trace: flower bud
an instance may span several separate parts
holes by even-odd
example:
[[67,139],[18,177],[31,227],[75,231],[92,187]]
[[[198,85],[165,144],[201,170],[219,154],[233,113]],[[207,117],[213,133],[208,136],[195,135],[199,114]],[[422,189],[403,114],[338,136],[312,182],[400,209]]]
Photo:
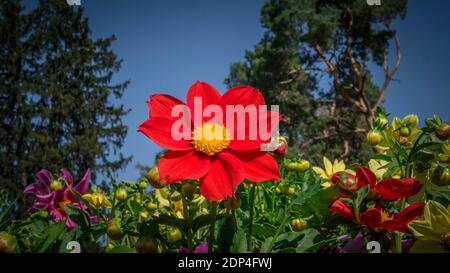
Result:
[[419,120],[418,116],[414,114],[410,114],[410,115],[405,116],[402,121],[403,124],[408,125],[413,128],[417,127],[418,123],[419,125]]
[[125,189],[121,188],[120,188],[116,190],[115,194],[115,198],[120,201],[123,201],[127,199],[128,195],[127,191]]
[[309,169],[311,165],[309,161],[305,160],[301,160],[299,163],[299,167],[298,165],[299,171],[305,171]]
[[151,168],[147,175],[147,178],[152,187],[159,189],[165,187],[167,183],[167,180],[164,180],[160,181],[160,177],[158,169],[156,166],[155,166]]
[[112,243],[108,243],[106,247],[107,250],[110,251],[113,249],[114,249],[114,245]]
[[169,232],[168,241],[170,244],[177,242],[177,241],[181,240],[182,236],[182,235],[179,229],[175,228],[176,229],[173,229]]
[[295,189],[292,187],[287,186],[289,185],[284,185],[281,189],[281,193],[285,195],[294,195],[295,193]]
[[158,204],[154,203],[149,203],[148,202],[147,207],[150,211],[154,211],[158,209]]
[[283,157],[287,154],[288,150],[288,146],[286,138],[281,136],[282,137],[278,137],[277,140],[278,142],[277,147],[274,152],[276,156]]
[[291,226],[294,231],[298,232],[303,230],[307,228],[307,221],[303,219],[293,219],[291,222]]
[[379,121],[380,126],[384,126],[388,124],[389,122],[386,116],[382,116],[378,118],[378,123]]
[[148,186],[148,183],[142,180],[138,183],[138,188],[141,190],[146,190]]
[[435,133],[438,138],[443,141],[444,141],[450,138],[450,125],[448,124],[443,124]]
[[379,131],[375,130],[372,130],[367,133],[366,138],[367,143],[373,146],[375,146],[381,143],[382,139],[382,137]]
[[435,185],[440,186],[450,185],[450,171],[448,167],[438,166],[437,166],[433,172],[431,178],[432,181]]
[[181,187],[181,191],[182,195],[189,197],[192,197],[195,192],[195,187],[193,183],[191,182],[184,182]]
[[138,239],[136,243],[136,251],[139,253],[152,253],[157,252],[158,248],[158,246],[157,242],[153,237],[149,236],[143,236]]
[[49,214],[48,214],[47,210],[43,209],[42,208],[39,212],[39,217],[43,219],[47,219]]
[[297,170],[299,167],[299,163],[295,162],[290,162],[292,163],[289,163],[286,165],[286,169],[289,171],[297,171]]
[[294,162],[288,163],[286,167],[288,171],[305,171],[310,168],[310,162],[306,160],[301,160],[298,162]]
[[404,126],[400,128],[400,135],[403,137],[409,137],[411,134],[411,130],[408,126]]
[[140,216],[144,221],[149,219],[149,213],[146,211],[141,211],[139,214]]
[[358,190],[358,185],[356,177],[352,176],[354,175],[349,175],[345,173],[342,173],[339,178],[338,187],[345,191],[353,192]]
[[11,235],[6,232],[0,232],[0,253],[13,253],[15,250],[17,246],[17,241],[15,237]]
[[61,190],[62,188],[62,183],[58,180],[53,180],[50,184],[50,186],[51,190],[56,191],[54,192]]
[[110,220],[109,221],[107,227],[107,235],[113,240],[118,240],[122,239],[124,235],[123,232],[121,225],[121,222],[119,218],[114,218]]

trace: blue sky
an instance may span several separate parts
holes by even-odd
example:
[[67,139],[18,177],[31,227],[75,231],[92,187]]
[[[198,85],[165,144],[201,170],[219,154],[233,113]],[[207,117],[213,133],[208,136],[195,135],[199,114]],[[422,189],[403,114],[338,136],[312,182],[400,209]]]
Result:
[[[113,79],[117,81],[132,80],[121,102],[133,110],[124,120],[130,129],[122,151],[127,155],[133,155],[134,159],[127,169],[119,173],[119,179],[136,179],[137,172],[134,166],[138,162],[149,165],[153,165],[155,154],[161,149],[137,131],[137,127],[147,118],[148,110],[145,102],[153,93],[168,93],[184,100],[187,89],[197,80],[209,82],[221,92],[225,90],[224,79],[227,75],[231,63],[243,59],[246,50],[252,48],[261,38],[264,31],[260,24],[260,9],[264,1],[260,0],[189,0],[166,0],[162,1],[130,0],[80,0],[90,20],[92,32],[95,37],[103,37],[115,34],[118,39],[113,47],[118,56],[124,60],[122,69]],[[450,75],[448,67],[450,59],[450,1],[435,0],[431,1],[410,0],[407,18],[394,24],[401,38],[403,59],[402,65],[388,91],[385,106],[392,114],[403,116],[409,113],[417,113],[421,117],[429,116],[435,113],[450,121]],[[373,72],[378,83],[382,81],[382,71],[378,69]],[[31,0],[24,3],[36,2]]]

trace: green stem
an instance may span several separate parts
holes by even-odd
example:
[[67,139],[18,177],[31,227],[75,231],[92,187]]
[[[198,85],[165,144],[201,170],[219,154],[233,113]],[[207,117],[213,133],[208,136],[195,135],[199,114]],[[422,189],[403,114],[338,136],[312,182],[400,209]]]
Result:
[[211,253],[213,252],[214,241],[215,235],[216,214],[217,208],[217,202],[213,201],[211,203],[211,211],[210,226],[209,235],[208,248],[208,252]]
[[267,250],[268,254],[269,253],[271,252],[274,245],[279,235],[283,229],[286,223],[289,218],[289,214],[287,212],[281,223],[277,229],[276,232],[273,237]]
[[256,188],[256,183],[252,183],[250,194],[249,207],[249,215],[248,234],[248,241],[247,245],[248,247],[248,251],[252,251],[252,233],[253,229],[254,209],[255,198]]
[[[189,228],[186,233],[187,237],[187,244],[189,252],[190,253],[194,252],[193,251],[193,233],[192,228]],[[187,220],[190,218],[189,213],[189,209],[187,203],[186,197],[183,194],[182,197],[183,209],[184,219]]]
[[[397,253],[402,253],[402,249],[401,240],[403,235],[401,232],[397,232],[395,235]],[[413,169],[409,163],[411,154],[410,155],[407,161],[405,177],[411,177],[412,175]],[[403,198],[401,201],[400,212],[404,210],[406,206],[406,198]],[[419,137],[415,144],[413,148],[414,149],[421,138],[424,134],[422,133]]]
[[365,233],[360,220],[359,217],[359,208],[354,199],[352,199],[353,206],[356,220],[357,221],[360,228],[360,231],[366,246],[367,246],[368,242],[368,240]]

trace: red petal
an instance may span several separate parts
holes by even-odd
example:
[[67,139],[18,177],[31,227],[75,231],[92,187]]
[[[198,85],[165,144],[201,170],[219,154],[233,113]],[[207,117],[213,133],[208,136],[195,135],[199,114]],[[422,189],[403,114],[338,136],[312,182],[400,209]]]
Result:
[[193,149],[191,143],[187,140],[189,136],[185,136],[180,132],[173,132],[177,134],[174,136],[181,140],[177,140],[172,137],[172,132],[171,132],[174,121],[166,118],[158,117],[153,117],[140,125],[138,131],[141,132],[152,140],[159,145],[167,149],[176,151]]
[[358,180],[358,189],[360,189],[366,185],[370,185],[371,188],[375,187],[376,181],[376,176],[369,168],[365,167],[358,167],[356,171],[356,176]]
[[[237,151],[244,150],[261,150],[266,144],[270,143],[278,128],[280,117],[279,113],[270,111],[266,112],[262,111],[263,112],[255,112],[258,114],[249,116],[245,115],[244,121],[239,118],[237,114],[234,115],[234,120],[233,127],[227,126],[228,129],[232,135],[232,140],[230,144],[230,149]],[[266,128],[262,128],[262,122],[267,123]],[[251,135],[250,130],[256,130]]]
[[329,209],[333,212],[345,218],[354,222],[356,222],[356,218],[353,209],[348,205],[342,201],[340,200],[336,200],[331,204]]
[[395,219],[396,220],[408,223],[416,218],[416,217],[424,212],[424,208],[425,204],[422,202],[417,202],[410,205],[405,209],[399,213],[394,217]]
[[216,155],[211,161],[210,170],[207,175],[200,180],[200,192],[206,199],[214,201],[224,200],[228,197],[234,198],[234,191],[243,180],[244,178],[244,169],[240,160],[230,153],[223,152]]
[[260,91],[250,86],[238,86],[233,88],[226,91],[220,100],[219,104],[222,108],[222,109],[226,110],[226,105],[241,105],[245,107],[249,105],[253,105],[257,106],[261,105],[265,105],[265,101]]
[[271,180],[280,181],[280,175],[277,162],[270,154],[263,152],[257,151],[252,152],[231,152],[240,159],[243,165],[245,174],[245,178],[253,182],[261,182]]
[[171,118],[171,114],[172,108],[178,105],[184,105],[184,103],[178,99],[174,97],[169,95],[156,94],[151,96],[149,101],[147,102],[149,107],[149,111],[150,117],[156,117]]
[[[191,86],[187,94],[187,105],[191,112],[191,117],[195,123],[195,115],[203,116],[203,112],[205,107],[209,105],[217,105],[221,97],[220,93],[213,87],[207,83],[198,81]],[[202,107],[201,109],[202,113],[194,113],[194,97],[201,97],[201,103]],[[204,121],[209,119],[209,117],[202,119]],[[198,124],[194,124],[197,126]]]
[[417,194],[421,189],[423,185],[420,181],[413,178],[395,179],[386,179],[381,181],[376,184],[375,188],[380,194],[383,199],[390,200],[394,200],[402,198],[406,198],[411,197]]
[[160,181],[167,179],[168,184],[169,183],[190,179],[199,179],[207,174],[210,168],[210,161],[208,157],[204,154],[195,152],[193,150],[189,151],[182,151],[170,152],[164,155],[160,160],[158,164],[158,169],[160,176]]
[[382,228],[389,231],[398,231],[404,233],[411,233],[411,232],[408,228],[407,223],[400,221],[393,219],[395,220],[388,220],[384,222],[380,223],[379,228]]
[[361,223],[369,228],[375,228],[379,227],[382,219],[381,213],[379,209],[373,208],[370,208],[360,215]]

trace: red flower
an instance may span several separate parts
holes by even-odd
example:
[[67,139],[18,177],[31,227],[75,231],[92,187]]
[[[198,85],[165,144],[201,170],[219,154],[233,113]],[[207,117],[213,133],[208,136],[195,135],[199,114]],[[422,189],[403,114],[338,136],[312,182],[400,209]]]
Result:
[[[189,179],[200,179],[200,193],[210,200],[223,200],[229,197],[234,197],[234,192],[238,185],[245,179],[257,182],[280,179],[278,166],[274,158],[266,152],[261,151],[261,146],[269,143],[271,138],[265,139],[258,134],[256,138],[250,136],[250,127],[259,125],[262,120],[266,121],[270,130],[274,130],[276,126],[270,126],[272,119],[277,126],[280,118],[277,112],[266,111],[256,117],[249,115],[245,115],[245,129],[237,126],[242,122],[235,113],[232,117],[233,125],[228,127],[227,115],[208,117],[202,116],[201,120],[196,122],[194,110],[208,112],[207,106],[216,106],[225,113],[227,106],[241,105],[244,107],[265,105],[265,100],[260,92],[251,87],[236,87],[227,91],[223,96],[209,84],[197,81],[188,91],[186,104],[169,95],[153,95],[148,103],[150,110],[150,118],[139,126],[139,131],[164,148],[171,150],[159,161],[158,168],[160,179],[171,183]],[[180,125],[180,118],[171,116],[172,109],[180,105],[186,106],[194,118],[185,119],[179,127],[183,129],[189,128],[188,133],[180,133],[174,138],[172,130],[174,126]],[[200,109],[194,109],[194,98],[201,98],[202,104]],[[180,137],[185,135],[192,136],[192,140]],[[245,138],[239,137],[243,134]]]
[[[414,178],[410,178],[396,179],[390,178],[377,182],[375,174],[367,167],[359,167],[356,171],[356,176],[346,173],[348,178],[356,179],[357,185],[358,190],[366,185],[370,185],[370,196],[376,199],[394,200],[411,197],[417,194],[421,189],[423,185],[420,181]],[[339,183],[341,173],[337,173],[332,177],[332,182],[336,184]]]
[[[390,231],[397,231],[405,233],[410,233],[408,227],[408,223],[419,218],[416,217],[424,212],[424,202],[418,202],[412,204],[401,212],[397,214],[388,213],[384,208],[384,207],[378,204],[375,208],[369,208],[364,213],[360,213],[358,217],[361,221],[361,225],[373,229],[378,228]],[[343,217],[353,222],[357,223],[356,216],[353,209],[346,203],[340,200],[337,200],[330,205],[330,210]]]

